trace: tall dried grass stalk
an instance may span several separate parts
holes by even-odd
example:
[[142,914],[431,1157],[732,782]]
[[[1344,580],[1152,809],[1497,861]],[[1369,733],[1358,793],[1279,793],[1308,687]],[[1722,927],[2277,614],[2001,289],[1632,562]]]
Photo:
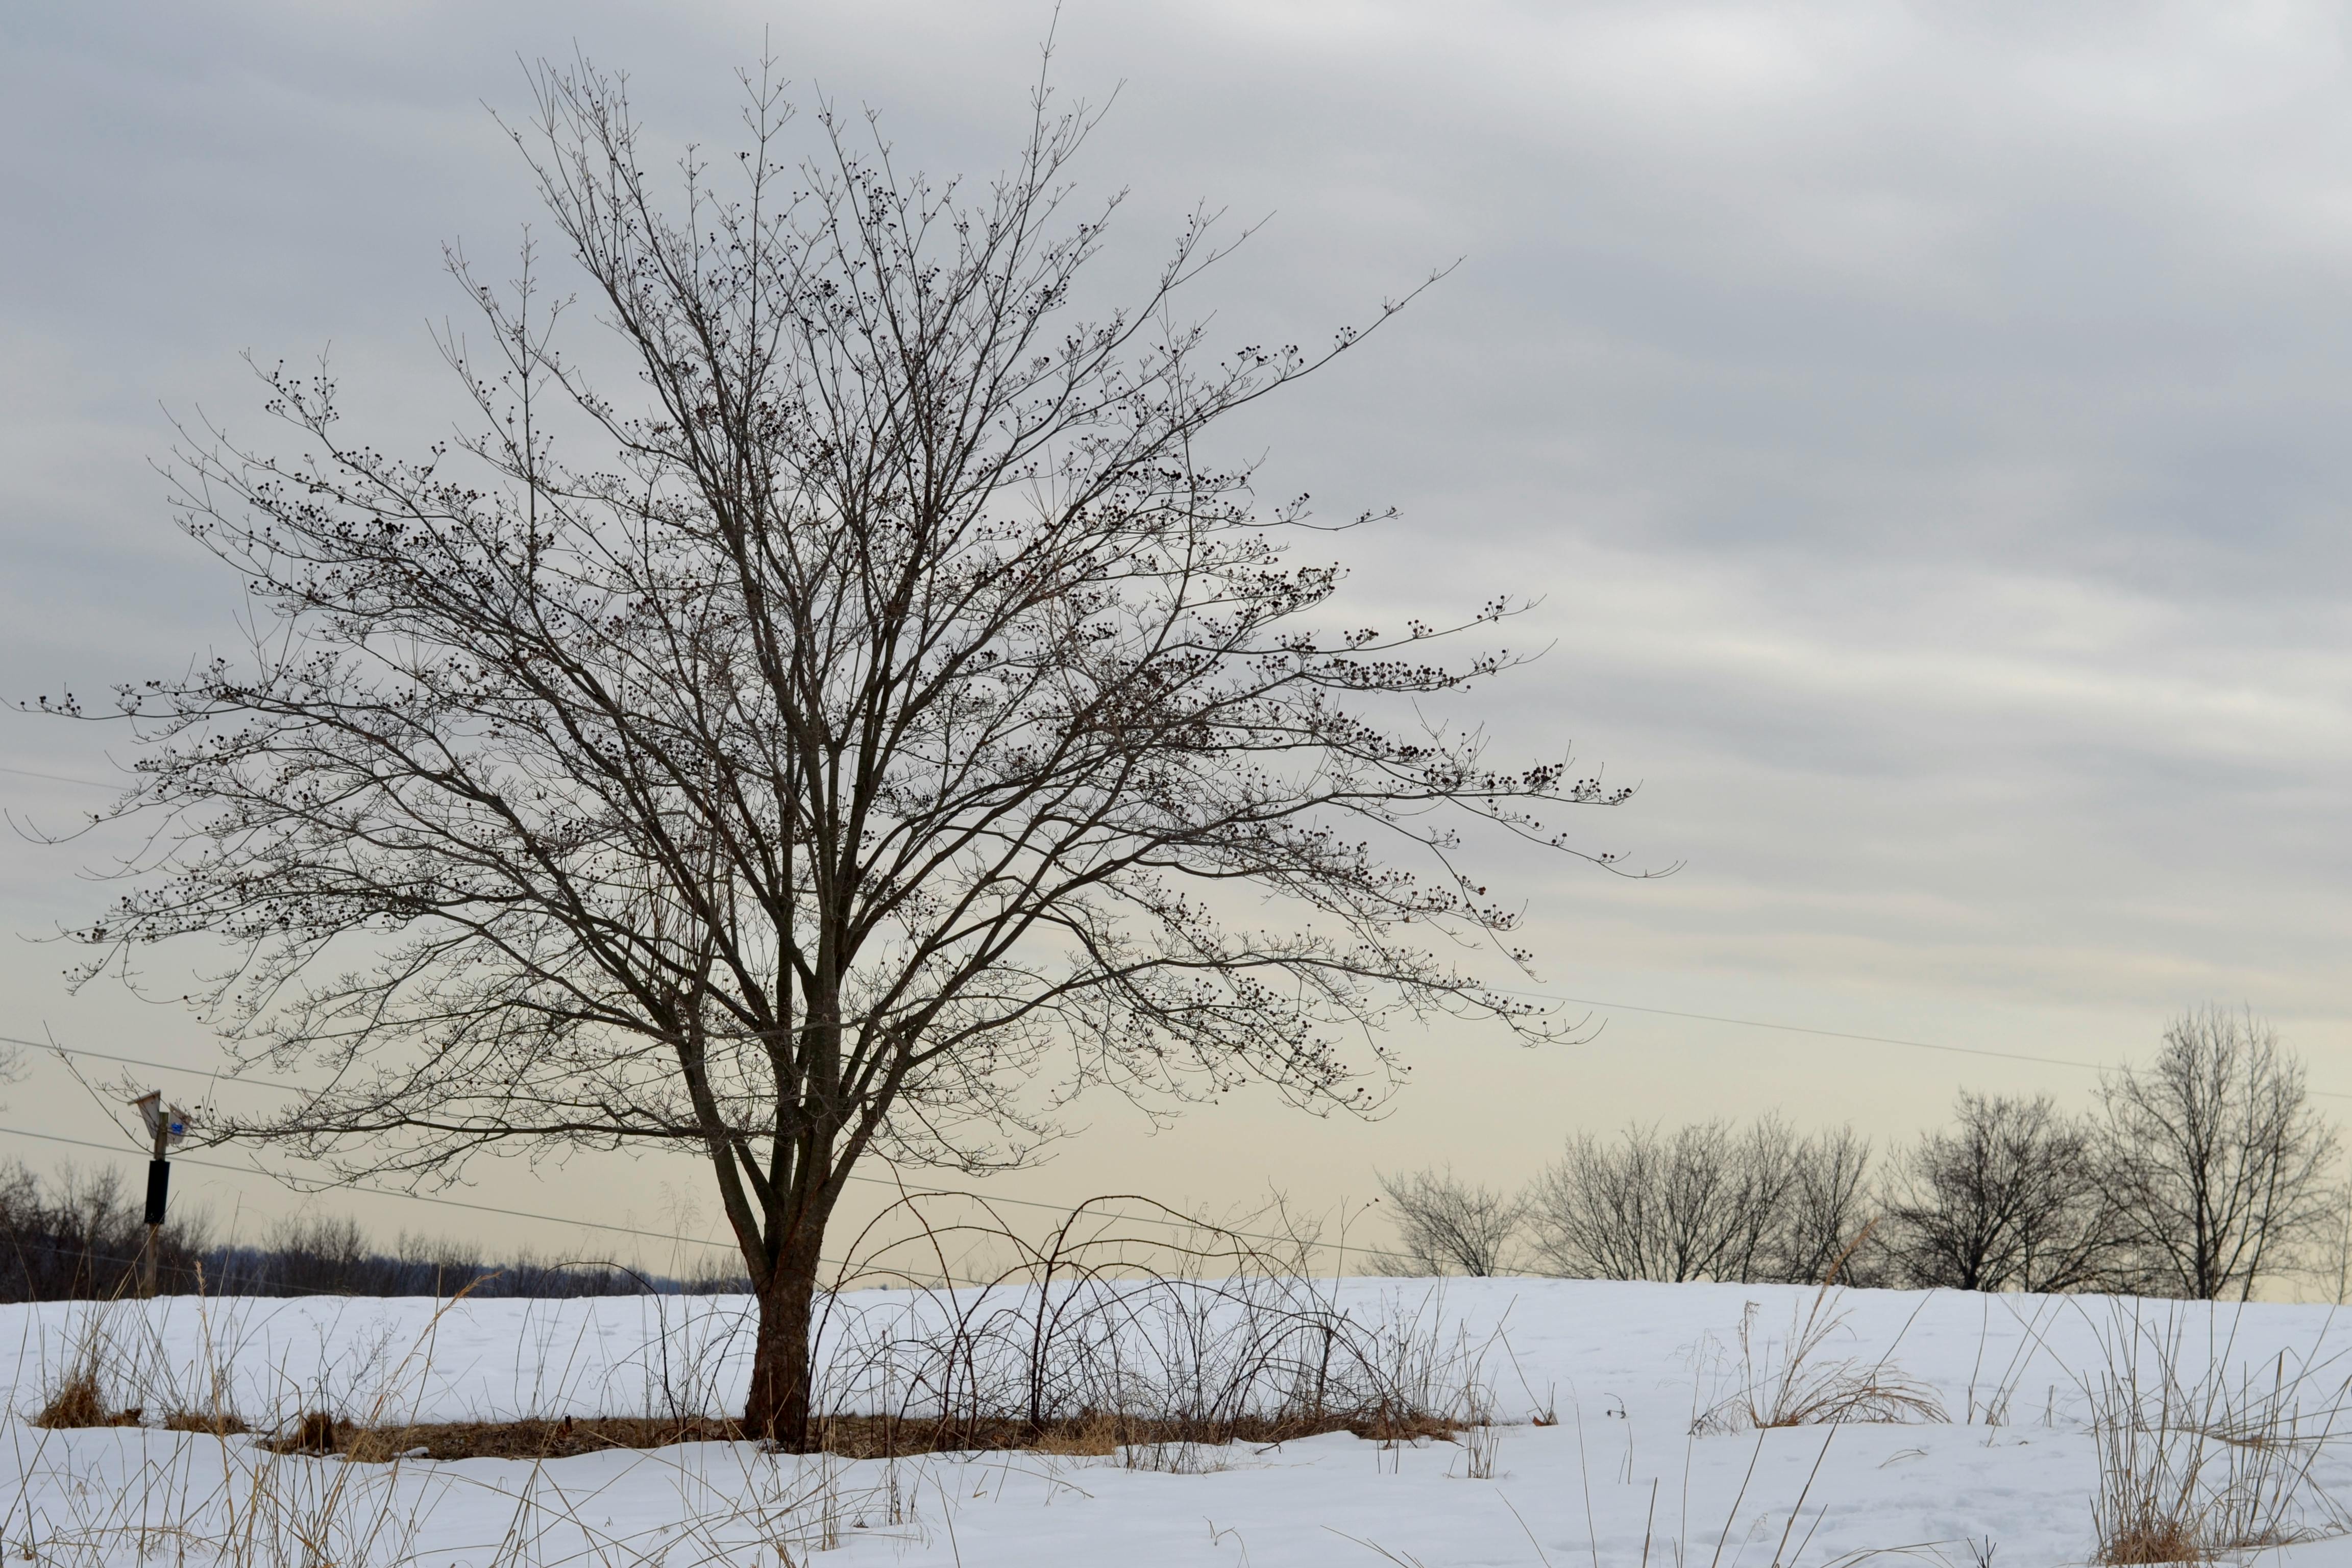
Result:
[[[2093,1517],[2098,1562],[2117,1565],[2197,1561],[2352,1531],[2352,1515],[2314,1483],[2313,1469],[2336,1431],[2352,1384],[2336,1366],[2341,1357],[2294,1359],[2284,1352],[2254,1367],[2231,1367],[2237,1314],[2231,1312],[2225,1331],[2217,1310],[2134,1302],[2114,1305],[2104,1370],[2084,1381],[2100,1468]],[[2187,1321],[2201,1310],[2207,1319],[2207,1343],[2197,1347],[2187,1336]]]
[[1738,1388],[1697,1416],[1692,1430],[1701,1435],[1844,1423],[1944,1422],[1948,1415],[1933,1389],[1902,1372],[1891,1360],[1909,1324],[1877,1358],[1827,1358],[1826,1349],[1845,1329],[1849,1312],[1842,1305],[1842,1292],[1826,1282],[1791,1316],[1790,1331],[1779,1340],[1759,1333],[1759,1304],[1747,1303],[1738,1332],[1739,1368]]

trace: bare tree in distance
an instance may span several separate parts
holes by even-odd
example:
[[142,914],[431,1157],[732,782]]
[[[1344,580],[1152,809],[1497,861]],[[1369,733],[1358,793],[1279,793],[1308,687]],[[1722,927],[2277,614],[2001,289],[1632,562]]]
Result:
[[1742,1129],[1722,1120],[1685,1125],[1669,1133],[1657,1127],[1630,1127],[1614,1142],[1582,1133],[1570,1138],[1561,1158],[1538,1175],[1527,1196],[1534,1266],[1565,1277],[1679,1281],[1822,1282],[1834,1268],[1848,1276],[1858,1269],[1848,1251],[1868,1226],[1870,1143],[1847,1127],[1802,1137],[1776,1116],[1766,1116]]
[[2303,1066],[2252,1012],[2210,1006],[2180,1015],[2168,1028],[2157,1058],[2146,1067],[2118,1068],[2103,1082],[2106,1169],[2121,1209],[2122,1234],[2133,1255],[2124,1283],[2146,1293],[2208,1300],[2248,1300],[2261,1278],[2295,1268],[2333,1219],[2335,1195],[2326,1180],[2339,1146],[2336,1131],[2309,1103]]
[[2333,1213],[2319,1229],[2318,1253],[2314,1271],[2328,1294],[2326,1299],[2339,1305],[2352,1304],[2352,1188],[2339,1183],[2327,1196]]
[[1668,1135],[1657,1128],[1629,1127],[1613,1143],[1587,1133],[1571,1136],[1560,1160],[1538,1175],[1530,1203],[1535,1253],[1548,1270],[1570,1277],[1672,1281],[1744,1279],[1765,1248],[1770,1216],[1791,1180],[1777,1124],[1742,1132],[1720,1121],[1684,1126]]
[[1198,219],[1130,310],[1077,321],[1071,293],[1118,203],[1071,216],[1065,179],[1093,120],[1039,96],[1018,161],[982,191],[908,174],[828,110],[804,163],[785,155],[790,107],[768,73],[746,75],[748,144],[657,191],[623,87],[585,65],[534,71],[536,118],[513,134],[634,386],[605,389],[566,351],[572,321],[527,247],[513,287],[494,289],[452,253],[483,335],[441,339],[472,404],[468,434],[404,458],[342,426],[331,378],[261,370],[287,453],[192,431],[176,468],[183,526],[247,581],[259,616],[248,653],[116,693],[147,745],[118,816],[148,816],[161,851],[109,915],[73,933],[94,948],[84,979],[174,937],[227,939],[234,962],[196,1003],[248,1061],[310,1065],[327,1087],[286,1113],[223,1127],[361,1173],[446,1180],[475,1152],[668,1147],[705,1159],[760,1304],[746,1424],[792,1447],[808,1438],[810,1329],[828,1221],[853,1168],[870,1158],[981,1173],[1030,1158],[1070,1094],[1104,1085],[1160,1109],[1259,1080],[1310,1109],[1371,1105],[1396,1071],[1382,1026],[1400,1012],[1490,1020],[1533,1042],[1560,1034],[1552,1014],[1486,984],[1445,949],[1523,972],[1516,908],[1471,870],[1484,841],[1577,856],[1555,814],[1626,798],[1555,759],[1504,767],[1429,705],[1522,662],[1502,648],[1440,657],[1447,635],[1503,622],[1514,600],[1379,631],[1340,611],[1340,570],[1285,553],[1314,526],[1302,500],[1267,510],[1204,446],[1219,421],[1353,348],[1237,347],[1218,358],[1177,302],[1219,252]]
[[1449,1169],[1381,1175],[1379,1179],[1399,1237],[1396,1252],[1377,1260],[1383,1268],[1417,1277],[1450,1274],[1489,1278],[1507,1271],[1513,1263],[1514,1245],[1528,1211],[1527,1198],[1463,1181]]
[[2047,1096],[2028,1100],[1961,1091],[1951,1128],[1929,1132],[1895,1159],[1889,1184],[1880,1248],[1895,1280],[1906,1286],[1992,1291],[2010,1288],[2049,1293],[2093,1287],[2106,1279],[2118,1256],[2118,1210],[2111,1184],[2103,1179],[2096,1129],[2086,1121],[2063,1116]]
[[1834,1270],[1839,1278],[1856,1284],[1871,1283],[1872,1259],[1855,1255],[1854,1245],[1867,1233],[1874,1215],[1870,1173],[1873,1151],[1869,1141],[1846,1125],[1798,1139],[1790,1156],[1792,1174],[1764,1255],[1763,1279],[1789,1283],[1826,1283]]

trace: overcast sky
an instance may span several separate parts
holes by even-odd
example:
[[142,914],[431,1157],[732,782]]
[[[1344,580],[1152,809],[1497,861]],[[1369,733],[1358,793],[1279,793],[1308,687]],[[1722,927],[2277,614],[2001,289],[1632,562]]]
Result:
[[[2213,1000],[2268,1012],[2326,1089],[2352,1090],[2352,86],[2341,7],[2284,5],[1376,5],[1068,0],[1054,76],[1065,93],[1114,103],[1078,174],[1088,193],[1129,189],[1105,280],[1139,279],[1195,202],[1265,226],[1198,294],[1229,341],[1314,341],[1458,257],[1459,268],[1365,347],[1235,432],[1276,496],[1308,490],[1329,516],[1394,503],[1402,520],[1337,542],[1366,625],[1469,606],[1502,589],[1541,597],[1512,639],[1549,650],[1482,710],[1502,752],[1575,752],[1641,791],[1590,839],[1675,875],[1640,884],[1555,867],[1518,871],[1550,994],[1607,1002],[1594,1045],[1530,1057],[1476,1037],[1412,1040],[1416,1081],[1380,1124],[1309,1124],[1244,1097],[1154,1140],[1114,1106],[1024,1193],[1121,1187],[1224,1203],[1274,1181],[1311,1207],[1370,1194],[1372,1169],[1438,1162],[1517,1182],[1572,1128],[1769,1110],[1895,1135],[1936,1117],[1957,1085],[2087,1097],[2094,1073],[1659,1016],[1660,1008],[2101,1063],[2147,1051],[2171,1011]],[[0,686],[11,699],[164,671],[236,638],[236,584],[173,531],[156,473],[177,412],[255,429],[259,401],[238,355],[306,360],[322,350],[387,440],[429,440],[456,413],[427,327],[465,302],[439,268],[445,241],[495,259],[533,216],[525,174],[489,115],[525,110],[520,57],[581,52],[626,71],[661,136],[728,145],[739,100],[730,74],[769,47],[796,84],[878,110],[905,163],[985,175],[1013,146],[1046,5],[64,5],[19,0],[0,26]],[[184,1014],[61,985],[62,951],[11,940],[0,955],[0,1032],[203,1064],[213,1047]],[[0,712],[0,803],[17,824],[64,825],[94,792],[26,774],[106,780],[121,738]],[[76,874],[106,849],[10,837],[0,850],[0,928],[31,937],[104,899]],[[492,1167],[481,1193],[576,1214],[587,1192],[650,1219],[655,1175],[603,1166],[554,1186]],[[42,1065],[0,1123],[114,1138],[71,1079]],[[216,1176],[215,1205],[278,1204],[257,1183]],[[0,1152],[44,1164],[64,1150],[0,1136]]]

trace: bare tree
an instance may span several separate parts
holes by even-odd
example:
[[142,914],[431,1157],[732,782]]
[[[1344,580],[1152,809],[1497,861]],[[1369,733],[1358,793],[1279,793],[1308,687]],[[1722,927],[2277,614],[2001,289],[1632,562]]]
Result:
[[2118,1068],[2102,1086],[2108,1161],[2132,1257],[2128,1282],[2147,1292],[2203,1300],[2248,1299],[2260,1278],[2293,1268],[2329,1226],[2335,1198],[2325,1179],[2338,1147],[2337,1132],[2309,1104],[2302,1065],[2251,1012],[2209,1007],[2180,1016],[2167,1030],[2158,1058],[2144,1069]]
[[184,527],[245,578],[262,616],[248,657],[118,692],[148,746],[126,813],[151,812],[166,858],[81,937],[99,949],[83,973],[186,933],[228,938],[237,960],[199,1003],[252,1059],[312,1063],[329,1087],[281,1117],[228,1127],[361,1171],[436,1178],[479,1149],[681,1148],[705,1158],[761,1306],[747,1425],[793,1446],[807,1434],[809,1332],[828,1219],[854,1166],[871,1156],[978,1172],[1028,1158],[1071,1093],[1106,1084],[1160,1106],[1258,1079],[1307,1106],[1370,1104],[1391,1064],[1381,1025],[1399,1009],[1471,1016],[1545,1038],[1551,1017],[1432,952],[1440,943],[1518,963],[1514,910],[1466,868],[1480,839],[1570,853],[1556,811],[1624,798],[1556,760],[1497,767],[1476,733],[1423,720],[1426,703],[1517,664],[1507,651],[1440,658],[1438,639],[1509,616],[1510,600],[1382,634],[1338,611],[1339,570],[1286,557],[1304,504],[1259,508],[1248,475],[1203,456],[1216,423],[1349,348],[1242,347],[1216,359],[1175,300],[1218,253],[1197,221],[1133,308],[1080,321],[1072,294],[1111,213],[1066,214],[1065,175],[1092,121],[1039,99],[1018,163],[980,193],[902,172],[828,110],[806,163],[783,156],[789,108],[765,74],[747,75],[749,144],[715,164],[689,152],[666,197],[621,88],[586,66],[535,73],[536,120],[514,134],[641,402],[598,384],[528,250],[512,289],[492,289],[452,255],[485,332],[443,345],[474,405],[469,435],[404,459],[342,428],[331,380],[262,371],[288,454],[192,431],[177,468]]
[[1854,1255],[1855,1244],[1864,1237],[1871,1222],[1870,1142],[1847,1126],[1813,1134],[1797,1142],[1791,1152],[1791,1178],[1769,1232],[1760,1279],[1792,1283],[1827,1282],[1834,1269],[1841,1280],[1869,1283],[1869,1264]]
[[1407,1174],[1383,1174],[1379,1178],[1399,1237],[1397,1253],[1380,1261],[1396,1271],[1419,1276],[1455,1273],[1475,1277],[1491,1277],[1505,1271],[1527,1212],[1527,1199],[1462,1181],[1448,1169],[1443,1172],[1425,1170]]
[[1527,1200],[1535,1255],[1549,1270],[1570,1277],[1659,1280],[1821,1281],[1841,1264],[1851,1272],[1850,1247],[1867,1229],[1869,1142],[1848,1128],[1801,1137],[1779,1118],[1767,1116],[1742,1130],[1721,1121],[1686,1125],[1671,1133],[1633,1126],[1612,1144],[1584,1133],[1570,1139],[1562,1158],[1538,1176]]
[[1721,1121],[1685,1126],[1668,1135],[1657,1128],[1631,1127],[1612,1144],[1585,1133],[1570,1138],[1561,1159],[1539,1175],[1529,1196],[1536,1252],[1550,1270],[1568,1277],[1675,1281],[1749,1279],[1768,1251],[1774,1217],[1793,1180],[1790,1137],[1780,1124],[1767,1120],[1743,1133]]
[[2063,1116],[2046,1096],[2030,1100],[1961,1092],[1951,1130],[1929,1133],[1898,1157],[1889,1185],[1884,1247],[1891,1274],[1904,1285],[1979,1290],[2055,1291],[2086,1288],[2103,1279],[2118,1255],[2117,1214],[2111,1187],[2102,1177],[2095,1131],[2088,1123]]
[[[113,1163],[88,1172],[64,1164],[47,1184],[18,1162],[0,1165],[0,1301],[120,1298],[136,1288],[142,1257],[149,1244],[142,1204]],[[183,1204],[156,1238],[159,1279],[166,1290],[193,1289],[209,1242],[209,1223],[202,1210]]]
[[2319,1228],[2316,1254],[2309,1265],[2330,1300],[2338,1305],[2352,1304],[2352,1189],[2339,1183],[2326,1196],[2330,1215]]

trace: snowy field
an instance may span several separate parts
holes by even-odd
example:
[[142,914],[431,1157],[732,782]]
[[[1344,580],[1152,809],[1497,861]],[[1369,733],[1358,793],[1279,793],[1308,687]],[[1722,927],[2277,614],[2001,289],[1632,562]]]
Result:
[[[559,1302],[297,1300],[0,1307],[0,1358],[9,1390],[0,1528],[9,1559],[68,1563],[227,1561],[278,1568],[739,1563],[1075,1565],[1550,1564],[1835,1565],[1885,1552],[1954,1568],[2021,1568],[2092,1560],[2103,1409],[2142,1412],[2141,1451],[2202,1466],[2194,1484],[2216,1494],[2268,1478],[2277,1533],[2307,1539],[2238,1555],[2296,1564],[2352,1563],[2352,1444],[2339,1453],[2332,1426],[2352,1364],[2352,1312],[2289,1304],[2228,1307],[2035,1297],[1580,1282],[1360,1280],[1323,1287],[1364,1321],[1442,1324],[1460,1394],[1496,1414],[1476,1441],[1383,1445],[1339,1433],[1261,1450],[1239,1446],[1157,1460],[1015,1454],[856,1462],[769,1456],[751,1445],[705,1444],[530,1463],[484,1459],[364,1464],[269,1453],[252,1439],[159,1429],[162,1412],[215,1397],[258,1423],[321,1408],[388,1422],[661,1413],[686,1401],[728,1407],[744,1385],[740,1300],[613,1299]],[[147,1426],[48,1432],[27,1418],[94,1344],[115,1405],[142,1405]],[[1898,1419],[1758,1428],[1751,1415],[1868,1383]],[[926,1308],[877,1292],[845,1299],[866,1316]],[[1810,1317],[1818,1331],[1792,1371],[1788,1353]]]

